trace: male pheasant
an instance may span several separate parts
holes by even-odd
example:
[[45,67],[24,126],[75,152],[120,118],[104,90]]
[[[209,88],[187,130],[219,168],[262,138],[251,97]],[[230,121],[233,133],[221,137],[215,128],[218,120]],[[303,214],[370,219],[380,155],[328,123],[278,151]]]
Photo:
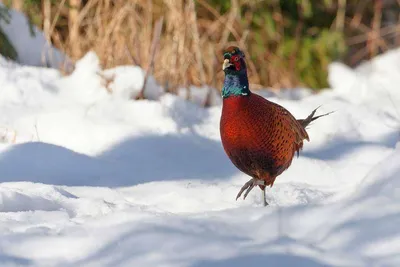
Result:
[[246,65],[242,51],[238,47],[231,46],[224,51],[224,57],[223,70],[226,74],[222,91],[223,105],[220,123],[220,131],[222,143],[226,153],[234,165],[241,171],[252,177],[241,189],[236,198],[237,200],[245,190],[244,199],[253,188],[258,185],[263,192],[264,206],[268,205],[265,196],[265,187],[273,185],[276,178],[290,166],[295,153],[299,153],[303,146],[303,140],[309,141],[309,137],[305,129],[308,124],[318,118],[329,114],[314,116],[316,109],[305,120],[296,120],[292,114],[281,106],[251,92],[249,88]]

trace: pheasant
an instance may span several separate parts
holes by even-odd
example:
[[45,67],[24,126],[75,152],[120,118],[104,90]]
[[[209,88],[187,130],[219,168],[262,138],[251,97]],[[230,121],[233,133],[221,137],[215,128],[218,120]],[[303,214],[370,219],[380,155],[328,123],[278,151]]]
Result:
[[258,185],[262,189],[264,206],[269,205],[266,201],[265,190],[266,185],[272,187],[276,178],[290,166],[294,155],[302,149],[304,140],[309,141],[309,137],[305,129],[311,122],[330,113],[314,117],[317,107],[306,119],[298,120],[287,110],[281,106],[266,99],[250,91],[244,54],[238,47],[230,46],[224,52],[223,70],[225,74],[224,84],[222,90],[223,105],[220,123],[220,133],[223,147],[228,157],[239,170],[252,177],[249,181],[244,184],[237,195],[236,200],[244,193],[244,200],[254,187]]

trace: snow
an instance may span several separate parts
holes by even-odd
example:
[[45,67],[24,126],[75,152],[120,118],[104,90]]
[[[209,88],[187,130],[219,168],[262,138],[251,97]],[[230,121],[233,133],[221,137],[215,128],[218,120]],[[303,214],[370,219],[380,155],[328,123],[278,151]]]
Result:
[[[72,62],[57,49],[51,46],[47,41],[44,34],[36,26],[32,25],[30,27],[28,18],[23,14],[13,9],[9,9],[9,21],[0,20],[0,26],[4,33],[6,35],[18,54],[18,61],[22,64],[34,66],[46,66],[58,68],[64,68],[68,70],[72,68]],[[1,2],[0,6],[4,6]]]
[[400,235],[398,229],[400,217],[400,108],[395,104],[400,102],[400,49],[391,51],[353,70],[339,63],[332,63],[329,72],[330,89],[314,95],[307,89],[277,92],[259,91],[262,95],[286,107],[298,118],[306,117],[315,107],[322,105],[317,114],[335,110],[333,114],[315,121],[308,130],[312,142],[306,143],[299,158],[294,159],[292,166],[278,178],[273,188],[267,188],[268,207],[262,207],[260,189],[253,190],[245,200],[234,201],[238,190],[249,178],[234,167],[223,152],[219,135],[220,101],[212,90],[213,106],[204,110],[199,104],[204,103],[204,93],[208,88],[189,87],[195,103],[184,101],[185,89],[180,90],[180,97],[162,93],[162,89],[151,76],[144,91],[149,100],[131,101],[143,86],[144,72],[137,66],[124,66],[102,71],[96,55],[91,52],[79,61],[72,75],[63,76],[57,70],[23,65],[0,59],[0,266],[173,266],[207,267],[257,265],[286,266],[400,266]]

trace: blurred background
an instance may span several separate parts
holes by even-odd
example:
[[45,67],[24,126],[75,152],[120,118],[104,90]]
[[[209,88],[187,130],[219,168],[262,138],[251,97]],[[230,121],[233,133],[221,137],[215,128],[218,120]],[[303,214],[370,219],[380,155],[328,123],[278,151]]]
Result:
[[[121,65],[138,65],[151,72],[154,77],[168,92],[176,93],[178,87],[210,85],[215,88],[220,88],[223,80],[223,74],[221,70],[221,52],[224,47],[231,45],[238,45],[245,51],[248,63],[250,79],[253,89],[264,87],[277,88],[287,88],[306,87],[318,90],[327,87],[327,67],[333,61],[341,61],[350,66],[354,66],[400,44],[400,0],[0,0],[3,4],[0,13],[0,20],[6,23],[8,18],[8,9],[12,8],[24,13],[29,19],[29,24],[43,30],[47,42],[66,54],[73,62],[81,58],[89,51],[95,51],[100,59],[103,68],[109,68]],[[0,53],[9,58],[18,60],[18,54],[0,28]],[[64,69],[64,73],[69,74],[71,69]],[[59,64],[58,68],[63,69],[63,65]]]

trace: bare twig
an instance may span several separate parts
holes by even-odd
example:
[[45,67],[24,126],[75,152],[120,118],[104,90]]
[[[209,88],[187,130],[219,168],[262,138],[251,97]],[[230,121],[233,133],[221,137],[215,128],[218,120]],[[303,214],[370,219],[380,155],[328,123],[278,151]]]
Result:
[[79,25],[80,27],[79,20],[79,13],[81,5],[81,0],[69,0],[69,6],[70,4],[69,13],[69,21],[68,19],[69,25],[68,24],[69,30],[69,39],[72,55],[74,57],[79,57],[81,54],[79,42]]
[[142,88],[139,93],[134,99],[138,100],[141,99],[145,99],[144,93],[149,75],[151,74],[153,69],[155,56],[159,46],[163,22],[164,18],[162,17],[155,23],[154,30],[153,38],[152,40],[151,47],[150,62],[145,74],[144,80]]
[[137,59],[136,61],[133,55],[127,46],[126,44],[125,47],[126,54],[130,59],[132,61],[133,65],[138,65]]
[[377,40],[380,35],[379,31],[380,31],[381,24],[382,10],[382,0],[375,0],[374,10],[374,14],[372,24],[372,30],[370,34],[371,38],[369,38],[368,42],[368,46],[371,58],[377,54],[378,44]]
[[38,132],[37,123],[36,121],[35,126],[35,130],[38,142],[39,141],[40,143],[40,137]]
[[339,0],[338,3],[339,6],[338,7],[336,19],[336,30],[340,32],[342,32],[344,28],[345,20],[346,4],[346,0]]
[[190,12],[190,18],[192,33],[193,41],[193,48],[195,52],[197,64],[199,72],[201,84],[204,86],[206,83],[206,79],[204,69],[203,62],[200,45],[200,41],[197,22],[195,6],[194,0],[190,0],[188,4],[188,5]]
[[[46,51],[49,51],[49,56],[52,57],[51,52],[51,34],[50,29],[51,25],[50,20],[51,22],[51,4],[50,0],[46,0],[42,1],[42,6],[43,26],[43,30],[45,37],[46,41],[46,45],[43,47],[42,52],[42,64],[46,67],[48,63],[46,59]],[[50,62],[52,61],[52,58],[49,58]]]

